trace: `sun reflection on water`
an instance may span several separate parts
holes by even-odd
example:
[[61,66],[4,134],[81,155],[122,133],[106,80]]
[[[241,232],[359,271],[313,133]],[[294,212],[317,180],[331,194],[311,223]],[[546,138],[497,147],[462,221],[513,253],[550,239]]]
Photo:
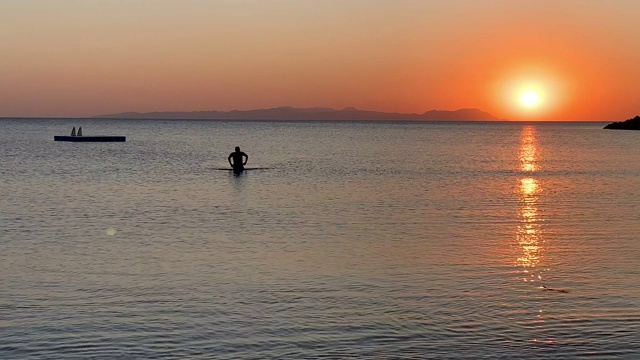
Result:
[[522,275],[523,281],[535,281],[539,280],[543,277],[537,269],[544,255],[544,241],[542,236],[541,219],[538,203],[542,188],[540,182],[532,176],[532,173],[540,169],[538,163],[538,153],[535,128],[531,126],[526,126],[521,133],[521,142],[519,154],[520,166],[520,171],[528,173],[526,177],[521,178],[518,190],[519,201],[518,216],[519,220],[516,235],[516,239],[520,250],[519,255],[516,260],[516,265],[523,268]]
[[538,170],[538,158],[537,143],[536,139],[535,130],[532,126],[528,126],[523,129],[521,134],[520,159],[520,167],[521,171],[528,172],[532,172]]
[[[526,125],[521,132],[519,153],[520,173],[516,190],[518,202],[518,208],[517,227],[515,235],[517,246],[517,254],[514,266],[518,267],[518,280],[530,283],[535,283],[535,288],[540,291],[555,291],[563,294],[564,290],[540,285],[546,282],[546,274],[551,270],[545,257],[548,247],[545,237],[544,218],[542,210],[544,187],[538,172],[542,170],[540,152],[537,141],[535,127]],[[532,316],[523,322],[524,326],[537,329],[542,328],[547,319],[543,303],[533,303],[538,305],[537,309],[529,307],[522,310]],[[537,332],[530,341],[534,343],[545,344],[552,344],[558,341],[552,332]]]

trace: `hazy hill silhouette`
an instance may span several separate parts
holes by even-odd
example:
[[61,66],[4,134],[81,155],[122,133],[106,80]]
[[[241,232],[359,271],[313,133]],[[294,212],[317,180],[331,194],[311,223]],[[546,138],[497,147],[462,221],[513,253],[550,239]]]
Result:
[[350,107],[339,110],[319,107],[311,108],[278,107],[274,108],[249,110],[217,111],[169,112],[148,112],[144,113],[134,112],[127,112],[95,116],[95,118],[142,119],[201,119],[224,120],[392,120],[415,121],[471,121],[475,120],[486,121],[494,121],[499,120],[489,113],[476,109],[461,109],[453,111],[435,110],[428,111],[422,114],[414,114],[392,113],[362,110]]

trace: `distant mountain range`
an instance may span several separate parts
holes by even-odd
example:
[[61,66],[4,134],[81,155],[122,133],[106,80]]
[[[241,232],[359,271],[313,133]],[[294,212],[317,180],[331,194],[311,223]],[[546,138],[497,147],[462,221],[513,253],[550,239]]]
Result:
[[362,110],[350,107],[339,110],[328,108],[309,108],[278,107],[268,109],[221,111],[168,112],[149,112],[145,113],[133,112],[128,112],[95,116],[95,118],[140,119],[192,119],[225,120],[382,120],[425,121],[494,121],[500,120],[488,113],[477,109],[461,109],[453,111],[433,110],[420,114],[391,113]]

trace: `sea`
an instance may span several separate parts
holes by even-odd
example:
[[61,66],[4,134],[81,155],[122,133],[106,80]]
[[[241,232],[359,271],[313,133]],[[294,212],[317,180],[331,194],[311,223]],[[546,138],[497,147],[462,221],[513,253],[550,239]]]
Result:
[[[1,119],[0,124],[0,359],[640,359],[640,132],[603,130],[604,123],[442,122],[352,122],[57,119]],[[90,143],[54,142],[54,135],[69,135],[73,127],[82,127],[83,135],[126,135],[125,143]],[[227,157],[237,145],[248,154],[248,170],[237,175],[230,171]]]

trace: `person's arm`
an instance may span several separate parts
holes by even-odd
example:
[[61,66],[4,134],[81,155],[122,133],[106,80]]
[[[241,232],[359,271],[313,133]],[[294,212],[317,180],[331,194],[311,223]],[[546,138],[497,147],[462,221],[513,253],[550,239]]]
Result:
[[230,154],[228,158],[228,161],[231,167],[233,167],[233,163],[231,161],[232,155]]
[[244,160],[243,165],[247,165],[246,164],[248,160],[248,156],[245,152],[245,154],[243,154],[245,159]]

